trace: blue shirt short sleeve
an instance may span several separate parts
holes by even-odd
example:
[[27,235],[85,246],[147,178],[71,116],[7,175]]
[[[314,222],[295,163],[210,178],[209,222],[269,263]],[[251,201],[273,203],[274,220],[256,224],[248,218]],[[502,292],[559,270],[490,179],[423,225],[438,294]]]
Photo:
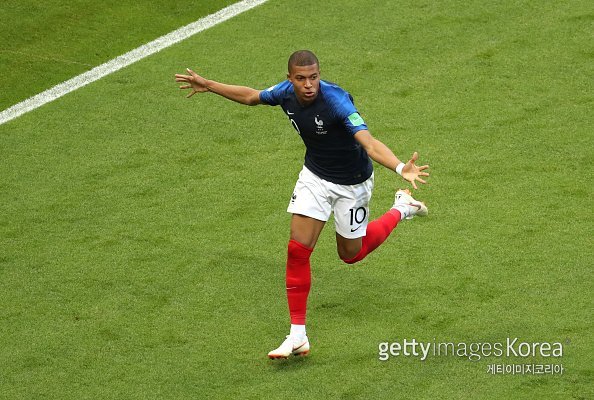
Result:
[[353,135],[359,131],[369,129],[358,112],[349,93],[345,91],[341,88],[335,85],[330,84],[323,82],[325,83],[324,94],[333,112],[344,125],[348,132]]
[[290,82],[287,80],[276,85],[264,90],[260,94],[260,101],[264,104],[275,106],[279,105],[285,96],[287,91],[291,86]]

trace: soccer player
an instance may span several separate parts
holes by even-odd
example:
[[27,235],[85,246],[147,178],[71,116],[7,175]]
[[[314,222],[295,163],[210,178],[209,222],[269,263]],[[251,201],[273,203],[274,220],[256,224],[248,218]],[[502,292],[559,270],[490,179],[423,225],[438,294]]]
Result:
[[413,198],[409,190],[397,190],[392,208],[379,218],[369,223],[369,203],[374,182],[372,160],[399,174],[417,190],[416,182],[425,183],[427,165],[416,166],[417,153],[406,163],[401,162],[388,147],[371,135],[366,124],[354,105],[351,95],[337,85],[320,79],[319,61],[313,53],[307,50],[294,52],[289,58],[287,80],[263,91],[243,86],[230,85],[206,79],[188,68],[188,75],[176,74],[176,82],[184,83],[179,89],[190,89],[189,98],[196,93],[211,92],[245,105],[267,104],[273,106],[280,105],[292,125],[301,137],[306,147],[305,160],[287,210],[292,214],[286,268],[286,287],[291,325],[289,334],[278,348],[267,353],[270,358],[286,358],[291,355],[302,356],[309,353],[310,346],[305,327],[307,300],[311,285],[310,256],[325,224],[333,211],[336,231],[337,253],[344,262],[350,264],[358,262],[383,243],[402,219],[411,219],[414,215],[425,216],[428,212],[426,206]]

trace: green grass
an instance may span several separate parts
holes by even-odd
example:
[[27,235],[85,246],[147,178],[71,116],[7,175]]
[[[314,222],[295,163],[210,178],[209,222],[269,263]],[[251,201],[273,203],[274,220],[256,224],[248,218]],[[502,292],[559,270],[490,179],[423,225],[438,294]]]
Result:
[[[0,399],[184,398],[324,398],[587,399],[593,397],[592,271],[593,49],[591,41],[594,13],[589,2],[408,2],[272,1],[0,127]],[[306,359],[271,362],[264,355],[280,341],[289,328],[284,289],[284,268],[289,219],[285,209],[303,159],[303,144],[277,108],[239,106],[212,95],[197,95],[188,101],[173,83],[173,74],[189,66],[213,79],[264,88],[284,78],[287,56],[297,48],[311,48],[320,56],[323,77],[337,82],[350,91],[373,133],[404,159],[416,149],[432,169],[431,183],[416,193],[430,207],[430,217],[403,223],[383,246],[357,266],[345,266],[336,257],[332,222],[327,226],[312,257],[313,285],[307,318],[313,353]],[[426,341],[499,342],[507,337],[564,343],[563,376],[493,376],[486,373],[489,362],[522,362],[513,358],[472,361],[456,357],[378,361],[378,343],[409,338]],[[55,58],[74,59],[95,65],[212,11],[213,3],[191,15],[180,5],[160,21],[153,9],[128,14],[122,6],[107,29],[82,8],[81,15],[96,22],[91,35],[75,23],[76,34],[90,37],[76,52],[52,39],[42,46]],[[34,85],[21,87],[15,71],[1,86],[9,88],[4,107],[83,71],[47,61],[38,65],[46,74]],[[403,183],[391,172],[377,167],[372,217],[378,217],[391,205],[394,189]],[[14,18],[2,32],[28,32],[39,23],[49,32],[61,23],[38,14],[27,25]],[[128,40],[126,32],[131,17],[144,32]],[[94,3],[98,15],[111,15],[107,6]],[[112,48],[114,37],[125,40]]]
[[200,0],[199,5],[177,0],[154,0],[147,2],[124,0],[91,1],[87,0],[50,0],[41,2],[29,0],[6,0],[0,6],[0,20],[5,21],[0,27],[0,85],[3,89],[0,104],[2,110],[10,106],[120,55],[171,31],[231,4],[234,0]]

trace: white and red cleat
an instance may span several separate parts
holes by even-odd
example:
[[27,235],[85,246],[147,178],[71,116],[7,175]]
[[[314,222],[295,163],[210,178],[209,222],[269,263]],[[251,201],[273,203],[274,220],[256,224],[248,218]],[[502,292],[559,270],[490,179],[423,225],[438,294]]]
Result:
[[268,357],[271,359],[277,359],[282,358],[287,359],[290,355],[297,356],[305,356],[309,353],[310,347],[309,341],[307,336],[293,337],[288,335],[284,341],[277,349],[273,350],[268,353]]
[[414,215],[421,216],[428,216],[428,210],[424,203],[420,201],[415,200],[408,189],[401,189],[396,192],[395,196],[395,200],[394,204],[392,208],[397,210],[401,212],[402,219],[412,219]]

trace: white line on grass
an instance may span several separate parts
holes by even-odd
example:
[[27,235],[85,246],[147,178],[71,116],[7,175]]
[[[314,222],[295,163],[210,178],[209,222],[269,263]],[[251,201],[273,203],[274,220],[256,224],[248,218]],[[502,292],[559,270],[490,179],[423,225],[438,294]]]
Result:
[[0,125],[5,123],[88,84],[100,79],[133,63],[186,39],[248,10],[266,2],[268,0],[244,0],[227,7],[156,39],[129,52],[117,57],[86,72],[53,87],[30,98],[14,105],[0,112]]

